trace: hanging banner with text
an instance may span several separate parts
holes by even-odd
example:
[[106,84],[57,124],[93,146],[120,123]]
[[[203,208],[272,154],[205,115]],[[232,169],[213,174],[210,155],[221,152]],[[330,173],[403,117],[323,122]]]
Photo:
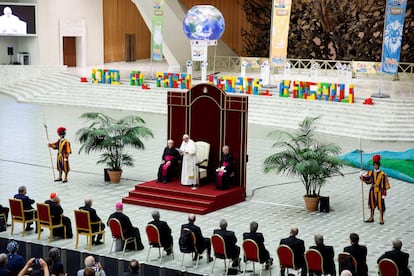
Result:
[[271,31],[271,43],[270,56],[271,66],[285,66],[287,55],[288,38],[290,18],[291,8],[291,0],[273,0],[272,14]]
[[386,73],[392,74],[396,74],[398,71],[398,66],[400,55],[402,40],[405,14],[406,12],[407,0],[387,0],[385,17],[383,41],[382,50],[382,71]]
[[163,6],[164,4],[164,0],[153,0],[153,10],[152,21],[151,44],[151,60],[154,61],[162,61],[163,59],[162,46],[163,36],[164,14]]

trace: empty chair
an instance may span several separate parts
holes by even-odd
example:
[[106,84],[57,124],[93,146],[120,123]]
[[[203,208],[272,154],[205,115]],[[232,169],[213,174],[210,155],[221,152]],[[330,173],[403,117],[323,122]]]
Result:
[[[13,235],[14,229],[14,224],[15,222],[22,223],[23,227],[22,233],[22,237],[24,237],[25,233],[26,225],[27,223],[34,222],[36,221],[36,217],[35,215],[36,211],[35,209],[29,210],[24,210],[22,200],[18,199],[9,199],[10,210],[12,223],[11,226],[11,235]],[[31,219],[26,219],[26,216],[30,213],[32,213]],[[5,219],[6,224],[7,226],[7,223]]]
[[399,274],[399,270],[397,265],[393,260],[386,258],[383,259],[382,258],[378,264],[378,268],[379,274],[381,276],[398,276]]
[[111,230],[113,240],[112,241],[109,253],[113,252],[112,251],[112,247],[116,239],[120,240],[124,243],[122,256],[123,254],[124,256],[126,248],[127,244],[133,242],[135,247],[135,250],[137,250],[137,244],[136,240],[133,236],[128,238],[124,237],[122,226],[118,219],[112,218],[108,221],[109,226]]
[[[87,236],[88,250],[90,251],[92,247],[92,242],[94,234],[95,235],[101,234],[105,237],[105,230],[98,228],[98,230],[97,231],[93,231],[92,224],[98,224],[100,228],[101,222],[97,222],[93,223],[90,220],[90,214],[88,211],[80,210],[74,210],[76,229],[76,241],[75,248],[77,249],[78,247],[79,235],[83,235]],[[105,238],[102,240],[105,241]]]
[[50,243],[53,237],[53,229],[63,227],[64,238],[66,239],[66,227],[62,222],[62,214],[60,218],[60,223],[54,225],[52,221],[52,217],[50,213],[50,205],[42,203],[36,203],[37,207],[38,219],[37,221],[38,225],[38,240],[40,240],[41,229],[44,228],[48,228],[50,232],[49,239]]
[[210,149],[210,144],[206,142],[202,141],[199,141],[195,142],[197,149],[197,163],[196,163],[198,175],[198,183],[200,183],[202,178],[207,178],[208,174],[208,168]]
[[278,256],[281,269],[284,268],[286,269],[286,273],[289,274],[289,268],[297,271],[299,276],[299,272],[301,269],[300,267],[296,267],[294,260],[294,253],[292,249],[289,246],[285,245],[279,245],[277,249],[277,254]]
[[[152,224],[148,224],[146,227],[146,231],[150,247],[149,248],[147,256],[147,261],[148,261],[151,249],[154,248],[158,248],[159,254],[159,259],[160,263],[162,263],[162,259],[163,257],[161,249],[164,249],[162,245],[161,244],[161,240],[159,231],[157,227],[158,226],[156,226]],[[172,250],[172,253],[171,253],[174,260],[174,254]]]

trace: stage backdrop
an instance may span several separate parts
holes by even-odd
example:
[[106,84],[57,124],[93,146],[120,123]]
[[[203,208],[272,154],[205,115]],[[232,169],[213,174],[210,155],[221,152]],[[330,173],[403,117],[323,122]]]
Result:
[[221,154],[221,149],[223,145],[228,145],[231,153],[235,161],[235,174],[234,183],[238,186],[243,187],[245,192],[247,155],[247,123],[248,97],[243,95],[227,94],[215,86],[208,84],[200,84],[185,92],[168,91],[168,138],[174,140],[177,147],[181,144],[183,134],[187,133],[195,141],[205,141],[211,144],[208,174],[209,180],[214,181],[215,173]]

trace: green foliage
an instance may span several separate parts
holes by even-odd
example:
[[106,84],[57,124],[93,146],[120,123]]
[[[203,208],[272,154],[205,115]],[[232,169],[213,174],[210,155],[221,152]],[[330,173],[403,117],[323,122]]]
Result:
[[133,166],[134,160],[131,155],[125,152],[125,147],[128,146],[138,149],[145,149],[144,143],[141,139],[153,138],[153,132],[145,126],[145,122],[140,116],[130,115],[118,120],[99,112],[88,112],[83,114],[79,117],[90,122],[89,126],[82,128],[77,131],[78,138],[81,145],[79,153],[83,151],[87,154],[91,152],[101,152],[100,159],[97,163],[102,163],[107,165],[113,170],[121,170],[122,166]]
[[321,187],[325,184],[327,178],[338,174],[344,176],[340,170],[344,162],[337,157],[340,152],[340,147],[335,144],[321,142],[315,133],[314,122],[320,117],[306,117],[299,125],[299,129],[291,132],[278,130],[270,132],[268,136],[277,139],[272,146],[280,151],[267,157],[264,162],[264,172],[267,173],[273,172],[286,174],[288,176],[299,176],[306,190],[306,196],[319,196]]

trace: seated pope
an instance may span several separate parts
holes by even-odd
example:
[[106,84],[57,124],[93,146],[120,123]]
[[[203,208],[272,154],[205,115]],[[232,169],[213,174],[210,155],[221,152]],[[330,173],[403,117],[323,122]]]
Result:
[[160,166],[159,166],[157,182],[161,182],[165,184],[171,180],[172,175],[175,168],[178,167],[178,162],[180,158],[180,155],[178,151],[174,146],[174,141],[172,140],[168,140],[167,145],[164,149]]
[[222,148],[222,155],[217,169],[216,170],[216,189],[223,190],[227,189],[228,187],[231,183],[231,175],[233,171],[233,158],[229,152],[229,147],[225,144]]

